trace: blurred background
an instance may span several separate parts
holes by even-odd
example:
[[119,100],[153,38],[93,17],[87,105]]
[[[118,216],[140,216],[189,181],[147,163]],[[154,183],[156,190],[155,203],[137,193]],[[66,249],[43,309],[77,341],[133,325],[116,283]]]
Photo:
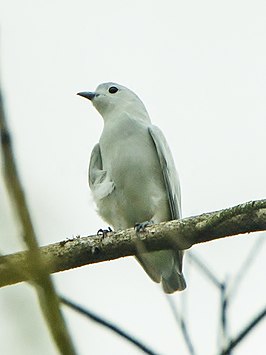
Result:
[[[91,150],[98,141],[103,125],[102,119],[90,103],[75,94],[80,91],[94,90],[99,83],[113,81],[129,87],[143,100],[154,124],[162,129],[171,148],[181,180],[183,215],[185,217],[228,207],[250,200],[266,198],[265,146],[266,142],[266,3],[262,0],[246,1],[234,0],[222,2],[207,0],[124,1],[120,0],[106,1],[78,0],[74,1],[0,0],[0,15],[1,83],[20,174],[27,196],[40,244],[44,245],[75,236],[95,234],[98,229],[107,227],[96,214],[87,183],[87,169]],[[187,354],[188,350],[167,300],[160,287],[152,282],[132,257],[84,267],[52,276],[58,292],[116,323],[161,354]],[[266,293],[265,270],[265,243],[256,244],[263,234],[257,233],[194,246],[191,250],[216,276],[219,281],[234,284],[236,275],[244,276],[232,298],[228,310],[228,333],[234,337],[265,305]],[[25,283],[0,289],[0,341],[2,354],[40,354],[53,355],[57,353],[41,315],[34,289]],[[183,314],[197,354],[218,354],[221,341],[220,322],[220,292],[187,256],[184,266],[188,289],[171,297],[179,313]],[[79,354],[140,354],[139,350],[107,330],[64,307],[64,313]],[[24,248],[1,176],[0,185],[0,250],[4,255]],[[235,355],[265,354],[266,323],[264,319],[255,329],[234,351]],[[250,267],[246,266],[246,259],[256,247]]]

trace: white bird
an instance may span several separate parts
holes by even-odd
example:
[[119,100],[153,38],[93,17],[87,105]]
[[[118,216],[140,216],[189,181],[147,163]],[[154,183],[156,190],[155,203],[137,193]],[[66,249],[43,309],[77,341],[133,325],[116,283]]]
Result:
[[[81,92],[77,94],[90,100],[104,119],[104,128],[98,144],[95,145],[91,155],[89,169],[89,184],[100,215],[103,219],[117,230],[129,228],[139,224],[139,228],[145,227],[147,222],[156,223],[181,218],[181,199],[179,182],[172,156],[164,136],[156,126],[152,125],[146,109],[144,105],[137,95],[125,87],[115,83],[101,83],[94,92]],[[162,283],[163,290],[167,293],[185,289],[186,285],[182,272],[182,263],[183,251],[175,249],[141,253],[136,257],[151,279],[158,283]]]

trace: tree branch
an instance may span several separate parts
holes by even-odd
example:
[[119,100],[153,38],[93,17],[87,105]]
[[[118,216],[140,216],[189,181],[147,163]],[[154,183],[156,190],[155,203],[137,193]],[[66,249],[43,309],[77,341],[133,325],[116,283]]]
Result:
[[[54,286],[49,274],[43,266],[41,253],[38,244],[37,239],[31,218],[23,188],[17,169],[16,162],[9,130],[7,120],[5,115],[1,92],[0,90],[0,141],[2,150],[3,162],[3,170],[5,181],[13,207],[17,217],[17,220],[20,224],[25,243],[30,251],[27,252],[28,258],[28,267],[30,264],[30,270],[34,271],[34,278],[37,283],[34,284],[42,311],[49,329],[60,353],[66,355],[75,355],[76,352],[60,309],[59,302]],[[9,268],[12,274],[21,275],[15,271],[21,266],[15,264],[9,265],[6,258],[7,264],[4,265]]]
[[62,303],[70,308],[75,311],[93,321],[103,326],[112,331],[116,334],[120,336],[129,342],[134,345],[140,350],[146,354],[151,355],[159,355],[140,341],[133,336],[126,332],[118,326],[93,312],[77,304],[66,298],[61,296],[60,299],[61,303]]
[[195,264],[196,268],[197,266],[198,268],[207,279],[220,290],[222,286],[222,284],[218,279],[214,273],[211,269],[209,265],[207,265],[206,261],[203,262],[195,253],[189,252],[188,251],[187,256],[191,262]]
[[[137,254],[137,243],[142,242],[146,251],[153,251],[172,248],[184,250],[190,248],[192,245],[226,237],[240,234],[266,230],[266,200],[258,200],[249,202],[230,208],[180,220],[170,221],[147,227],[145,231],[137,234],[133,228],[117,232],[111,232],[103,236],[98,235],[69,239],[40,248],[40,252],[46,270],[51,273],[67,270],[85,265]],[[31,269],[30,254],[27,252],[21,252],[14,254],[0,257],[0,287],[16,283],[30,279],[34,279],[34,275]],[[13,263],[21,270],[23,270],[23,274],[17,275],[8,264]]]
[[220,355],[229,355],[232,350],[240,343],[243,338],[247,336],[258,323],[261,322],[266,315],[266,307],[264,307],[249,323],[245,326],[235,338],[230,341],[228,347],[222,351]]
[[179,314],[176,307],[174,302],[170,295],[165,295],[167,300],[169,304],[174,317],[177,323],[180,327],[183,337],[189,353],[191,355],[196,355],[196,354],[192,341],[184,316]]

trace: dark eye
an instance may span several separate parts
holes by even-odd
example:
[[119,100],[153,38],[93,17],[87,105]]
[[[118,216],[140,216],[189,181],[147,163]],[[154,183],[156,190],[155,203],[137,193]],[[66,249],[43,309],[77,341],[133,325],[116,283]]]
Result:
[[113,86],[109,88],[109,93],[113,94],[117,92],[118,90],[118,88]]

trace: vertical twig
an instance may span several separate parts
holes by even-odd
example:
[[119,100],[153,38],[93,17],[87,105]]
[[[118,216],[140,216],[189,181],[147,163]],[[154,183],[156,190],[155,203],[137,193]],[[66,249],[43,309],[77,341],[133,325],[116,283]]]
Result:
[[241,266],[235,277],[231,278],[230,282],[220,282],[211,270],[197,257],[191,253],[187,253],[190,259],[194,264],[198,266],[205,276],[218,288],[220,292],[221,302],[221,317],[220,317],[222,337],[222,343],[220,338],[219,340],[219,344],[222,348],[220,355],[230,355],[232,351],[250,332],[266,315],[266,308],[262,309],[262,310],[235,338],[230,340],[228,329],[228,309],[231,302],[231,298],[235,295],[240,284],[247,272],[259,251],[261,250],[262,246],[265,241],[265,234],[253,243],[254,244],[250,252]]
[[228,319],[227,315],[228,311],[228,305],[229,299],[227,295],[227,282],[220,282],[213,272],[209,266],[207,267],[205,263],[197,256],[193,253],[188,253],[190,261],[192,261],[206,277],[220,292],[220,301],[221,299],[220,306],[221,304],[220,313],[219,325],[218,338],[218,347],[223,348],[228,342],[229,335],[228,332]]
[[43,267],[39,250],[37,240],[24,193],[19,177],[16,165],[15,158],[12,146],[11,137],[6,119],[2,97],[0,89],[0,124],[1,142],[5,183],[16,214],[22,228],[23,236],[25,242],[31,254],[31,267],[35,275],[35,285],[41,307],[48,326],[56,344],[61,354],[68,355],[72,355],[76,354],[71,338],[67,330],[59,305],[59,301],[53,284],[49,275]]
[[167,295],[165,295],[177,323],[180,327],[182,332],[183,337],[189,353],[191,355],[196,355],[196,354],[188,329],[184,318],[178,314],[176,307],[171,296]]
[[[221,351],[220,355],[230,355],[231,351],[232,350],[251,332],[254,327],[258,325],[258,323],[262,321],[262,320],[266,315],[266,307],[264,307],[247,325],[243,328],[235,338],[230,341],[228,346]],[[256,349],[253,350],[256,351]]]
[[229,299],[227,296],[227,282],[223,282],[225,283],[222,283],[220,288],[221,302],[221,335],[222,335],[220,340],[221,346],[223,349],[228,343],[229,336],[228,327],[228,311]]
[[241,265],[235,277],[232,278],[229,286],[227,289],[227,296],[231,295],[230,296],[230,298],[235,297],[236,294],[239,287],[241,283],[255,259],[259,252],[262,248],[266,240],[266,233],[262,233],[257,239],[256,238],[253,245],[250,251],[244,261]]

